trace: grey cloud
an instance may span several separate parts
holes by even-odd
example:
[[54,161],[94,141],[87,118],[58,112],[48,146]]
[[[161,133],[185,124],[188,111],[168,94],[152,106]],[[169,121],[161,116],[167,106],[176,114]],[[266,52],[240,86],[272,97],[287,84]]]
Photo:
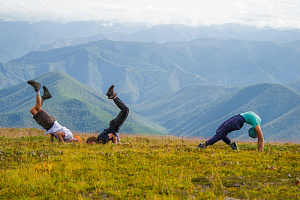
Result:
[[108,1],[104,0],[90,0],[88,1],[78,0],[1,0],[0,5],[0,19],[33,21],[46,20],[68,21],[79,20],[96,20],[120,22],[144,22],[150,24],[157,24],[176,23],[192,25],[204,25],[230,23],[238,23],[249,24],[259,26],[270,26],[275,28],[282,27],[291,27],[300,28],[300,2],[293,0],[270,0],[260,1],[246,0],[242,1],[232,0],[213,0],[209,1],[189,0],[184,1],[180,0],[146,0],[142,1],[138,0],[112,0]]

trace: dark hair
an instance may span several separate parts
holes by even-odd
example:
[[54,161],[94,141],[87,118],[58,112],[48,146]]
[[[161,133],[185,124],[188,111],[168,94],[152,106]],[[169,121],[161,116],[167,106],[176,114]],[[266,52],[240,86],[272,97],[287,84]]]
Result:
[[89,137],[86,142],[87,143],[94,142],[98,142],[96,137],[94,136],[90,137]]

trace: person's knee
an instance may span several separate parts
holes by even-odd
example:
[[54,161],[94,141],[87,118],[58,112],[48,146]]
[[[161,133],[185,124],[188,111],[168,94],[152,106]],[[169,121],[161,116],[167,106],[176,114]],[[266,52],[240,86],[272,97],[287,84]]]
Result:
[[127,115],[129,113],[129,109],[126,105],[123,109],[123,113],[124,111]]
[[[126,106],[124,106],[121,111],[120,113],[121,113],[123,118],[126,118],[128,116],[129,112],[129,108]],[[113,121],[113,120],[112,119],[112,121]]]
[[38,112],[35,106],[31,108],[30,111],[33,116],[35,116]]
[[34,114],[36,110],[35,111],[35,107],[32,107],[30,110],[31,113]]
[[228,130],[224,129],[219,129],[216,131],[216,135],[217,135],[221,138],[226,137],[228,134]]
[[42,107],[37,105],[35,105],[35,106],[31,108],[30,112],[35,116],[36,114],[42,110]]
[[219,132],[216,132],[215,137],[219,139],[220,140],[224,137],[225,137],[223,133]]

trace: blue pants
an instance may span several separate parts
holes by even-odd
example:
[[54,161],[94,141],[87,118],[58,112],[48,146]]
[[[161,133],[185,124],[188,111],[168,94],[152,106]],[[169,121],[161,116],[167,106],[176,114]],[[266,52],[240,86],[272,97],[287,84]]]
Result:
[[207,141],[206,140],[206,145],[212,145],[220,140],[223,140],[226,144],[230,145],[231,141],[227,136],[229,133],[235,130],[240,130],[242,127],[245,121],[245,120],[242,116],[238,114],[239,115],[234,116],[222,123],[218,129],[217,129],[216,133],[212,138]]

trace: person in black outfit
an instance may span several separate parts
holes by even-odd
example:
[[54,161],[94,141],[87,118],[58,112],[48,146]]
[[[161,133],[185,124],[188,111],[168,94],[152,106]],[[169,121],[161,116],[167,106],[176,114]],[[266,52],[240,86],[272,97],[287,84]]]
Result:
[[99,143],[105,144],[111,141],[116,144],[121,144],[120,142],[120,138],[118,134],[119,131],[121,126],[125,121],[127,117],[129,112],[129,108],[118,98],[116,93],[113,91],[114,85],[111,85],[106,94],[106,97],[107,95],[109,99],[112,99],[121,111],[120,112],[115,119],[111,120],[109,124],[109,128],[103,130],[98,136],[98,137],[93,136],[88,138],[87,141],[88,144]]

